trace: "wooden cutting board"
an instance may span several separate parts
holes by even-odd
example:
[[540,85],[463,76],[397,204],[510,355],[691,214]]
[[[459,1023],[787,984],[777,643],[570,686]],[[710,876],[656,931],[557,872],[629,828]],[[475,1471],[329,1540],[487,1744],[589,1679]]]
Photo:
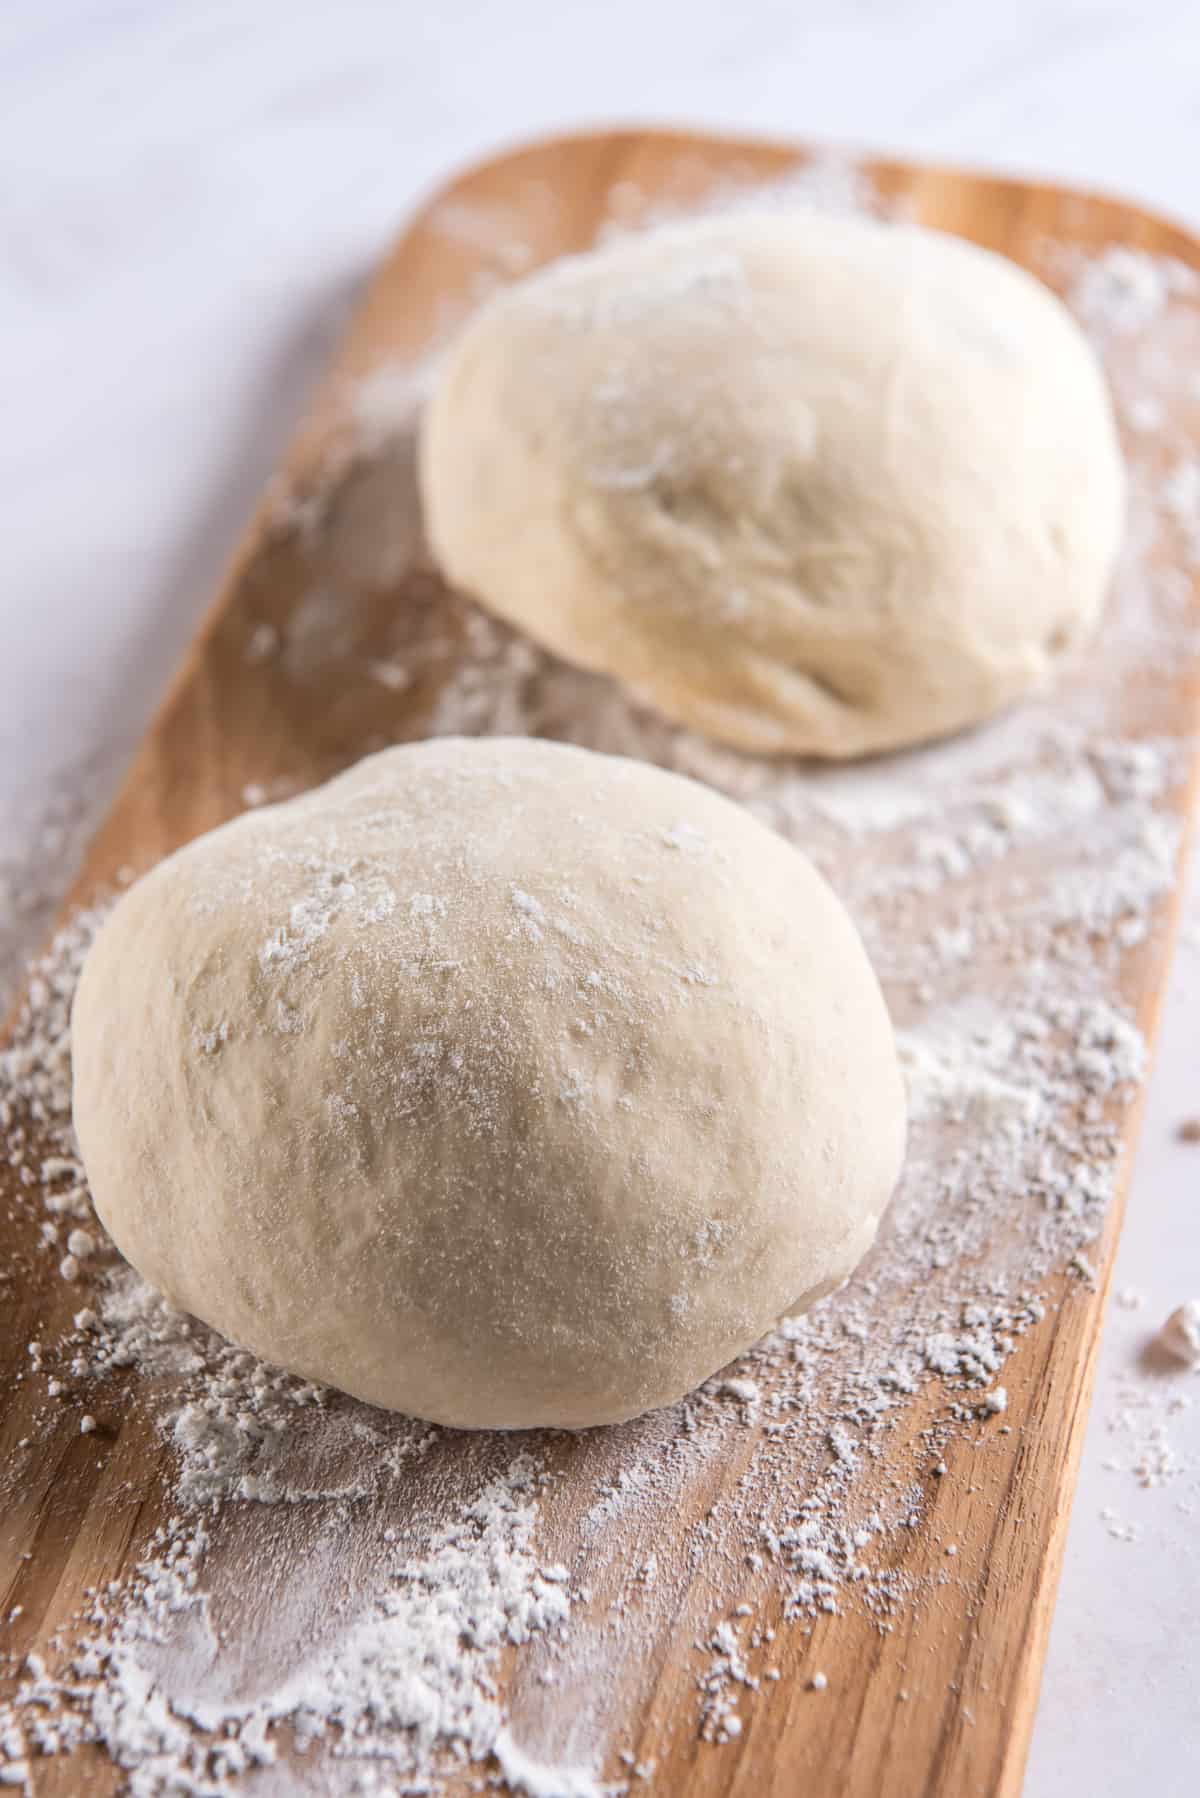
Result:
[[[442,592],[422,546],[406,449],[392,442],[377,474],[362,445],[393,426],[408,376],[492,283],[593,241],[603,224],[701,205],[718,189],[751,189],[810,166],[810,152],[791,146],[672,133],[624,131],[554,140],[501,157],[461,176],[424,206],[374,277],[281,473],[265,497],[71,894],[72,908],[253,802],[310,785],[383,743],[421,735],[461,655],[462,615]],[[718,1555],[676,1584],[675,1597],[634,1640],[613,1636],[610,1735],[599,1751],[608,1778],[622,1777],[616,1743],[657,1764],[644,1789],[666,1793],[883,1797],[1016,1793],[1021,1785],[1120,1217],[1117,1202],[1093,1251],[1095,1286],[1056,1273],[1045,1286],[1053,1314],[1023,1337],[1005,1371],[1011,1431],[978,1456],[972,1486],[949,1479],[926,1496],[931,1522],[890,1552],[911,1583],[934,1594],[903,1609],[884,1630],[866,1614],[780,1629],[772,1653],[783,1675],[738,1739],[715,1748],[697,1738],[696,1642],[718,1610],[751,1595],[764,1620],[779,1619],[778,1594]],[[63,1330],[79,1297],[28,1251],[37,1227],[17,1190],[6,1190],[6,1228],[16,1262],[34,1270],[11,1291],[0,1319],[5,1454],[26,1436],[34,1442],[4,1518],[0,1610],[24,1607],[7,1634],[11,1651],[39,1653],[77,1611],[85,1588],[119,1576],[142,1552],[164,1504],[164,1451],[116,1383],[102,1400],[103,1429],[81,1439],[75,1413],[51,1431],[34,1428],[43,1396],[32,1381],[10,1385],[32,1336]],[[1200,270],[1200,247],[1179,230],[1124,203],[1051,187],[871,160],[860,166],[876,197],[918,221],[960,233],[1047,274],[1045,246],[1131,245]],[[1080,676],[1100,733],[1137,704],[1135,731],[1183,738],[1193,729],[1197,691],[1194,599],[1180,605],[1176,646],[1130,698],[1086,664]],[[576,1524],[586,1494],[574,1444],[551,1440],[545,1452],[558,1477],[545,1505],[553,1551],[589,1580],[596,1617],[618,1582],[613,1559],[592,1566]],[[747,1420],[722,1463],[693,1478],[649,1519],[661,1543],[729,1498],[749,1462],[759,1426]],[[1173,900],[1162,899],[1147,939],[1110,982],[1152,1032],[1173,928]],[[118,1773],[89,1751],[38,1767],[38,1793],[109,1792]],[[936,1383],[918,1392],[892,1435],[899,1456],[947,1405]],[[518,1662],[505,1677],[515,1733],[544,1715],[545,1704]],[[357,515],[379,509],[383,481],[392,520],[388,542],[356,565]],[[620,1475],[622,1442],[615,1432],[610,1447],[591,1445],[586,1480]],[[1171,424],[1197,442],[1197,401],[1180,382]],[[552,1702],[567,1710],[590,1697],[567,1677]],[[827,1702],[815,1704],[806,1682],[817,1666],[828,1676]],[[1191,772],[1170,794],[1167,809],[1187,815]],[[959,1547],[956,1579],[944,1581],[946,1537]],[[322,1789],[310,1755],[305,1789]],[[1137,1105],[1121,1114],[1131,1144]],[[336,607],[313,603],[336,587]]]

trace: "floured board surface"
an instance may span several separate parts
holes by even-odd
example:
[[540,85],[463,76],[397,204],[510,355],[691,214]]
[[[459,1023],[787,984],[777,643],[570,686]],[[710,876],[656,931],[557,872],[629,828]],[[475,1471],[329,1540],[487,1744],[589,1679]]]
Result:
[[[783,146],[623,132],[542,144],[475,169],[430,201],[373,281],[330,376],[93,848],[0,1068],[5,1244],[1,1770],[38,1792],[464,1792],[498,1784],[550,1798],[587,1798],[604,1788],[704,1794],[1013,1794],[1021,1781],[1150,1033],[1165,969],[1194,763],[1200,548],[1200,251],[1185,235],[1129,206],[1059,190],[871,162],[854,167]],[[181,841],[248,807],[299,791],[386,742],[449,733],[541,733],[662,762],[727,790],[814,855],[858,918],[901,1030],[915,1112],[908,1169],[876,1250],[849,1287],[669,1412],[590,1435],[464,1436],[387,1416],[267,1370],[166,1309],[118,1263],[90,1216],[68,1133],[65,1023],[92,909]],[[412,480],[412,425],[436,347],[491,286],[600,236],[699,207],[800,202],[917,218],[1003,251],[1063,292],[1102,353],[1113,383],[1133,485],[1129,542],[1103,632],[1057,693],[958,741],[840,771],[740,757],[666,726],[607,683],[558,664],[444,589],[426,558]]]

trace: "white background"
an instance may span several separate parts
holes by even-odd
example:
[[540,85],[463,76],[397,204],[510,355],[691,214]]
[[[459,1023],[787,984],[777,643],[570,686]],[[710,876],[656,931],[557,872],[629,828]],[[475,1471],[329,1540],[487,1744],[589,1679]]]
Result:
[[[69,796],[85,791],[92,809],[140,731],[303,400],[355,285],[420,193],[467,158],[548,127],[626,120],[709,123],[1071,180],[1128,194],[1200,228],[1200,13],[1191,0],[1106,5],[1085,0],[608,0],[588,7],[565,0],[192,0],[9,0],[0,10],[0,601],[0,859],[13,879],[0,893],[0,948],[37,926],[34,888],[51,886],[87,815]],[[1161,1413],[1168,1388],[1142,1357],[1146,1336],[1176,1302],[1200,1291],[1200,1150],[1173,1141],[1179,1119],[1200,1111],[1200,956],[1185,944],[1177,961],[1116,1282],[1147,1299],[1110,1317],[1027,1783],[1029,1798],[1200,1790],[1200,1672],[1194,1647],[1200,1606],[1200,1379],[1168,1433],[1183,1470],[1152,1491],[1103,1463],[1128,1447],[1113,1429],[1124,1381]],[[1115,1540],[1102,1509],[1139,1535]]]

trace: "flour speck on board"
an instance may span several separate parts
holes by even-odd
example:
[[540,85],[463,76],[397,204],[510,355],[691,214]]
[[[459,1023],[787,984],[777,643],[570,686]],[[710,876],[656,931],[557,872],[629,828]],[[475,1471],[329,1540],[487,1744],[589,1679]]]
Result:
[[[709,1608],[693,1638],[690,1724],[712,1754],[731,1750],[788,1671],[817,1694],[838,1688],[807,1656],[808,1632],[864,1619],[883,1632],[973,1559],[963,1520],[929,1537],[937,1574],[912,1576],[903,1550],[981,1456],[1016,1452],[1022,1381],[1012,1359],[1054,1308],[1084,1302],[1146,1053],[1136,1021],[1115,997],[1132,958],[1157,956],[1180,844],[1175,808],[1192,745],[1163,734],[1155,699],[1192,640],[1183,621],[1200,544],[1194,449],[1168,421],[1176,367],[1200,360],[1200,294],[1183,266],[1114,245],[1088,257],[1047,246],[1047,268],[1104,354],[1132,462],[1131,530],[1102,649],[1062,690],[966,736],[851,769],[743,757],[665,723],[606,681],[559,663],[417,570],[389,643],[358,654],[345,615],[357,583],[374,598],[416,552],[394,515],[422,371],[377,369],[351,406],[355,441],[336,456],[328,491],[279,497],[279,528],[323,549],[293,615],[249,623],[244,654],[255,679],[357,674],[376,705],[420,695],[429,734],[536,733],[651,760],[721,788],[813,855],[856,916],[897,1019],[913,1117],[907,1170],[876,1247],[849,1284],[667,1412],[582,1436],[465,1437],[381,1412],[265,1365],[172,1308],[123,1264],[93,1213],[70,1125],[69,1002],[100,911],[78,914],[33,971],[13,1039],[0,1054],[0,1126],[33,1273],[54,1285],[63,1324],[34,1334],[16,1395],[33,1419],[16,1462],[59,1429],[99,1467],[137,1430],[168,1468],[160,1522],[136,1539],[136,1567],[59,1618],[50,1650],[25,1657],[10,1637],[11,1696],[0,1713],[0,1781],[21,1786],[38,1759],[100,1745],[138,1794],[231,1792],[299,1756],[328,1793],[435,1792],[448,1771],[542,1798],[655,1788],[656,1768],[625,1735],[617,1673],[660,1644],[690,1590]],[[393,897],[315,865],[308,895],[256,945],[263,979],[278,981],[307,957],[344,907],[369,931]],[[1131,1395],[1113,1432],[1113,1455],[1140,1486],[1179,1487],[1165,1413],[1189,1383],[1184,1369],[1156,1410]],[[775,201],[881,210],[861,172],[842,162],[780,186]],[[497,280],[527,265],[513,219],[459,212],[441,222],[456,241],[494,248]],[[507,929],[540,936],[575,929],[563,894],[512,888]],[[221,1055],[238,1019],[196,1017],[196,1053]],[[452,896],[433,889],[399,899],[433,933]],[[248,770],[247,805],[290,791],[279,770]],[[644,195],[614,193],[613,229],[647,222]],[[703,850],[683,817],[663,848],[683,857]],[[343,524],[335,500],[357,469],[368,477]],[[516,1655],[521,1697],[509,1714],[499,1670]],[[763,206],[763,191],[733,184],[717,204]],[[736,1603],[719,1597],[731,1568],[741,1569]],[[281,995],[280,1031],[305,1028]],[[1107,1527],[1122,1542],[1135,1532],[1113,1511]]]

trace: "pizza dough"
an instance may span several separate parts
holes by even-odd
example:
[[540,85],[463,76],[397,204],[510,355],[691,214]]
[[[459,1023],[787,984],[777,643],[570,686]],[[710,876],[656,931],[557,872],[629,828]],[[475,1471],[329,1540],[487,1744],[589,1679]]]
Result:
[[306,797],[247,814],[171,856],[123,897],[90,950],[73,1014],[75,1124],[97,1209],[123,1252],[173,1302],[269,1360],[382,1405],[462,1427],[586,1426],[622,1419],[675,1400],[758,1339],[783,1313],[809,1305],[847,1278],[871,1243],[901,1163],[905,1104],[888,1013],[860,942],[842,906],[801,853],[714,792],[642,764],[532,740],[437,740],[383,752]]
[[1096,623],[1121,534],[1124,481],[1108,394],[1096,359],[1066,310],[1044,286],[1000,256],[931,230],[801,212],[692,221],[560,263],[495,296],[466,327],[443,364],[425,419],[419,460],[428,537],[447,578],[566,660],[619,677],[669,717],[748,750],[847,757],[927,739],[976,722],[1041,684]]

